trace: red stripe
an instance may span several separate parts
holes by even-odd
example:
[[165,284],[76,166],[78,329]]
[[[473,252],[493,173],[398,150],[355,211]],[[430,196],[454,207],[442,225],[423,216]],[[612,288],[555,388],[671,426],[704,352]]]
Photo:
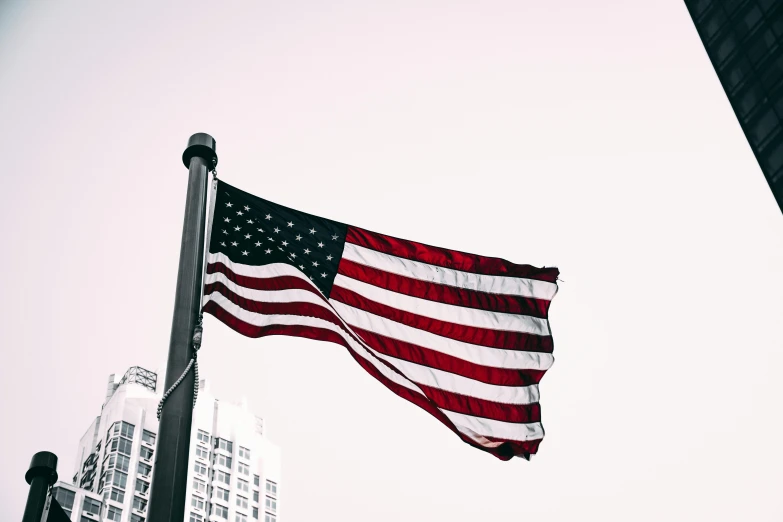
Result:
[[479,365],[447,354],[371,332],[352,325],[356,334],[375,350],[386,355],[430,367],[439,369],[489,384],[504,386],[526,386],[539,383],[546,370],[513,369],[497,368]]
[[542,336],[520,332],[495,330],[457,324],[435,319],[394,308],[368,299],[355,292],[335,285],[330,294],[331,299],[402,324],[448,338],[480,346],[513,350],[551,353],[553,349],[552,336]]
[[483,292],[444,285],[402,276],[364,265],[342,258],[338,268],[339,274],[395,292],[436,302],[498,312],[526,315],[541,318],[546,318],[551,301],[539,299]]
[[477,444],[457,430],[451,421],[431,402],[421,395],[395,383],[386,378],[377,368],[355,353],[341,336],[331,330],[299,325],[272,325],[261,327],[249,324],[233,316],[213,301],[208,301],[202,310],[210,314],[242,335],[254,338],[271,335],[284,335],[301,337],[335,343],[344,346],[355,360],[369,373],[397,395],[417,405],[435,417],[460,437],[464,442],[494,455],[502,460],[508,460],[514,456],[521,456],[527,458],[536,451],[541,440],[527,441],[499,441],[501,445],[495,448],[486,448]]
[[259,278],[237,274],[221,262],[207,264],[206,274],[218,273],[222,273],[231,281],[241,286],[257,290],[265,290],[272,291],[279,290],[298,289],[307,290],[317,295],[322,296],[311,284],[296,276],[278,276],[267,278]]
[[555,267],[539,268],[528,265],[519,265],[500,258],[488,257],[435,247],[416,242],[401,239],[369,231],[353,226],[348,226],[346,237],[347,242],[392,255],[429,264],[477,274],[522,277],[555,283],[559,272]]

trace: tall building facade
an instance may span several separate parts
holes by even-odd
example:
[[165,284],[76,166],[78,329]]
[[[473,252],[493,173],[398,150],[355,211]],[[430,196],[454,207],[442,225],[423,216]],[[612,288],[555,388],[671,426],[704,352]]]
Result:
[[783,0],[684,0],[698,32],[742,128],[779,206],[783,210]]
[[[162,391],[156,373],[139,367],[132,367],[118,380],[110,376],[101,413],[91,424],[79,442],[75,469],[71,484],[57,482],[53,493],[74,522],[108,521],[117,522],[145,522],[155,454],[158,425],[156,410]],[[280,515],[279,497],[281,472],[280,450],[265,437],[263,420],[249,411],[245,401],[236,404],[218,400],[212,395],[206,382],[202,379],[193,419],[190,448],[190,463],[187,481],[189,485],[185,516],[187,522],[278,522]]]

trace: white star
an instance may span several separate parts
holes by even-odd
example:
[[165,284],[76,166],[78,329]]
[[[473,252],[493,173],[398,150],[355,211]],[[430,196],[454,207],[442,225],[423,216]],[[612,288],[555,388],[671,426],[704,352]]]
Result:
[[250,239],[251,237],[251,235],[250,234],[246,234],[245,237],[246,239]]
[[336,240],[338,239],[338,235],[336,234],[332,236],[332,240]]
[[238,226],[237,226],[233,228],[235,229],[233,230],[238,231],[242,229]]
[[266,249],[265,252],[266,254],[270,254],[272,252],[271,249]]
[[224,219],[225,222],[229,222],[231,221],[230,218],[226,217]]
[[290,228],[294,226],[293,222],[290,222],[290,220],[287,224],[288,227]]
[[291,256],[292,258],[296,258],[296,254],[294,253],[292,253]]
[[225,247],[227,246],[225,242],[221,242],[221,244],[220,242],[221,246]]
[[315,234],[316,232],[317,231],[313,228],[312,227],[309,231],[310,234]]
[[270,237],[266,238],[271,242],[274,242],[274,239]]
[[250,207],[248,206],[244,206],[244,209],[247,211],[251,210],[250,209]]
[[303,270],[305,269],[304,265],[299,265],[300,269]]
[[319,266],[319,265],[317,261],[313,261],[315,262],[312,262],[312,265],[315,267]]
[[288,246],[288,242],[287,241],[283,241],[281,244],[284,246]]
[[241,211],[237,211],[237,215],[241,216],[245,214],[240,210]]
[[230,208],[231,207],[233,206],[231,202],[227,202],[226,205],[226,206]]
[[261,246],[261,242],[259,241],[255,243],[255,246]]
[[326,257],[327,261],[331,261],[333,257],[332,255],[329,255]]
[[235,240],[234,242],[231,242],[232,246],[238,246],[238,244]]
[[324,278],[328,275],[325,273],[321,273],[321,277]]
[[248,219],[247,222],[247,223],[252,224],[253,224],[253,220],[252,219]]
[[271,220],[271,214],[266,214],[265,219],[267,220]]
[[309,276],[310,280],[313,280],[313,277],[311,276]]
[[248,251],[242,251],[242,253],[245,257],[246,256],[248,255]]
[[304,253],[307,254],[311,253],[310,252],[310,250],[306,248],[305,250],[304,248]]
[[261,228],[256,229],[260,232],[264,232],[265,231]]
[[300,241],[302,237],[301,235],[297,235],[295,239],[298,241]]
[[322,248],[324,245],[324,243],[320,242],[317,244],[319,248]]
[[279,250],[282,251],[283,251],[283,248],[282,247],[278,247]]
[[274,231],[275,233],[279,233],[280,229],[276,227],[275,226]]
[[224,229],[221,231],[225,234],[228,234],[228,232]]

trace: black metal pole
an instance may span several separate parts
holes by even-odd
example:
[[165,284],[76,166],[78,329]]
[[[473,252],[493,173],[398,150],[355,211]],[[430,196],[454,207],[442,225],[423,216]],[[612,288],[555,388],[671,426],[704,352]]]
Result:
[[[183,372],[193,355],[192,340],[201,305],[200,298],[202,279],[206,216],[207,183],[208,173],[217,163],[215,140],[209,134],[199,133],[191,136],[182,160],[189,169],[189,176],[172,326],[165,384],[167,391]],[[192,370],[167,399],[163,407],[160,421],[148,512],[148,522],[183,522],[186,499],[189,449],[194,391],[194,374]]]
[[41,522],[41,518],[43,513],[49,487],[55,483],[58,477],[56,472],[57,462],[57,456],[50,452],[43,451],[37,453],[33,456],[29,470],[26,472],[25,479],[30,486],[26,505],[23,516],[22,522]]

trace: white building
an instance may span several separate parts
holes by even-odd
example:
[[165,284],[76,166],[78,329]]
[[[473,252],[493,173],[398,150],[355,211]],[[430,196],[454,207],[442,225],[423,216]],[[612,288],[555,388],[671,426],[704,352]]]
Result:
[[[139,367],[131,367],[118,382],[110,375],[105,400],[100,413],[80,439],[72,485],[59,481],[55,486],[55,494],[74,522],[104,521],[123,522],[145,522],[158,428],[156,409],[163,390],[155,373]],[[187,481],[189,486],[185,516],[186,522],[233,522],[279,522],[280,450],[263,435],[263,421],[248,410],[246,401],[236,404],[220,401],[211,394],[206,382],[202,379],[193,419],[190,449],[190,463]]]

